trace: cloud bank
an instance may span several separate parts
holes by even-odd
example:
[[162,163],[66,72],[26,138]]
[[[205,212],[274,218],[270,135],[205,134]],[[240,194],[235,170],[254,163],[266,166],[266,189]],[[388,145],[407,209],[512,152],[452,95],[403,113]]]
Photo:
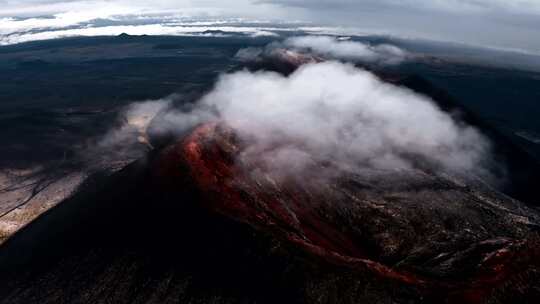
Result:
[[315,62],[325,60],[339,60],[351,62],[371,63],[385,65],[395,65],[413,57],[412,55],[396,46],[388,44],[370,44],[357,41],[351,41],[349,37],[328,36],[314,35],[302,36],[291,37],[280,42],[276,41],[263,48],[251,47],[241,49],[236,53],[235,58],[244,62],[255,62],[267,60],[275,60],[296,61],[297,64],[311,62]]
[[276,4],[288,9],[293,8],[301,8],[307,20],[313,20],[323,24],[344,27],[354,27],[369,32],[384,32],[390,35],[404,37],[463,43],[477,46],[511,50],[518,50],[523,52],[540,53],[540,40],[530,39],[540,35],[540,2],[536,0],[513,1],[485,0],[406,0],[402,1],[386,0],[379,1],[371,0],[362,1],[346,0],[315,0],[311,1],[291,0],[271,0],[261,2]]
[[[540,40],[531,38],[540,36],[540,2],[536,0],[507,1],[499,0],[407,0],[400,1],[390,0],[367,0],[363,1],[347,0],[235,0],[225,2],[215,0],[201,1],[179,0],[159,0],[155,1],[141,0],[72,0],[32,0],[24,1],[0,0],[0,36],[6,36],[6,29],[17,27],[21,31],[42,30],[46,27],[53,28],[79,26],[86,22],[88,27],[95,27],[91,20],[108,19],[117,21],[121,19],[128,24],[146,19],[154,19],[153,24],[166,25],[171,18],[180,16],[187,18],[204,18],[218,20],[230,18],[240,18],[244,20],[278,20],[292,22],[298,21],[311,22],[313,26],[341,28],[350,28],[349,32],[362,33],[381,33],[395,36],[464,43],[482,47],[490,47],[539,54],[540,50]],[[30,35],[25,41],[33,39]]]
[[264,161],[277,172],[291,171],[295,174],[305,169],[315,160],[329,160],[345,167],[356,167],[361,166],[383,170],[412,169],[421,164],[444,170],[479,173],[489,153],[489,143],[479,132],[472,128],[456,122],[448,115],[436,107],[431,100],[405,89],[382,82],[372,74],[348,64],[333,62],[325,62],[305,65],[288,77],[268,72],[253,73],[245,71],[223,76],[212,91],[201,100],[201,104],[217,110],[219,118],[235,129],[249,144],[243,155],[248,161]]
[[347,60],[353,60],[371,62],[378,62],[388,64],[396,64],[402,62],[408,56],[405,51],[395,46],[386,44],[376,45],[370,45],[356,41],[340,40],[339,38],[328,36],[303,36],[299,37],[295,37],[285,40],[284,46],[300,50],[307,50],[328,58],[333,58]]
[[520,13],[535,13],[540,14],[540,3],[536,0],[521,0],[517,1],[509,0],[417,0],[402,0],[398,1],[392,0],[364,0],[362,1],[350,0],[263,0],[257,2],[278,4],[286,6],[293,6],[317,9],[325,9],[334,8],[347,9],[356,8],[360,6],[375,8],[391,7],[404,9],[408,8],[450,12],[469,13],[495,12],[502,11]]
[[[176,25],[156,24],[148,24],[146,25],[124,25],[74,28],[51,30],[9,33],[3,36],[0,33],[0,45],[7,45],[32,41],[71,37],[78,37],[85,36],[89,37],[96,36],[116,36],[124,33],[131,35],[160,35],[183,36],[223,36],[237,34],[247,35],[247,37],[278,36],[273,30],[282,30],[272,27],[231,26],[225,26],[218,24],[201,25],[193,24]],[[224,34],[216,34],[208,33],[208,31],[217,31],[224,32]]]
[[[412,91],[383,82],[370,73],[348,64],[336,62],[324,62],[304,65],[288,77],[272,72],[256,72],[242,71],[221,76],[214,89],[195,103],[183,104],[181,108],[171,107],[168,100],[138,104],[128,111],[133,117],[127,121],[128,130],[139,130],[138,139],[149,124],[154,135],[181,134],[201,123],[209,121],[221,121],[234,129],[246,146],[238,161],[262,165],[274,178],[312,176],[328,176],[319,166],[318,172],[309,171],[319,162],[330,162],[341,169],[362,172],[359,168],[374,170],[408,170],[420,168],[472,174],[487,177],[486,165],[490,162],[490,144],[478,131],[457,121],[434,105],[433,101]],[[120,133],[114,131],[105,142],[119,142],[127,133],[121,128]]]

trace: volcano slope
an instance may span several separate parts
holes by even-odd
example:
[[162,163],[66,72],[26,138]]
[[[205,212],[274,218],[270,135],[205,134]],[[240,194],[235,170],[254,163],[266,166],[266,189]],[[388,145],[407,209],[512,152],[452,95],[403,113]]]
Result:
[[[95,176],[84,183],[76,194],[49,211],[8,240],[0,249],[0,303],[177,303],[515,303],[537,303],[540,297],[540,242],[537,234],[540,217],[535,210],[492,189],[479,180],[420,168],[406,171],[385,171],[362,168],[344,170],[328,159],[314,159],[310,178],[275,178],[259,161],[244,162],[240,157],[246,145],[230,127],[219,122],[200,125],[171,146],[168,138],[150,138],[153,146],[162,147],[112,176]],[[421,79],[381,75],[381,79],[407,87],[432,97],[442,109],[451,112],[457,110],[453,100]],[[488,134],[504,156],[517,161],[514,171],[539,173],[528,161],[495,134]],[[536,201],[534,180],[524,174],[515,193]],[[293,70],[307,60],[290,60],[276,68]],[[479,125],[466,112],[462,117],[468,124]]]
[[[521,148],[516,145],[506,136],[494,127],[483,120],[477,113],[473,113],[446,91],[439,88],[421,75],[408,73],[397,68],[390,69],[383,65],[359,62],[354,65],[361,69],[368,70],[384,82],[409,89],[419,94],[430,97],[440,109],[449,114],[457,121],[481,130],[482,134],[487,137],[492,144],[492,151],[493,163],[498,165],[489,167],[490,173],[498,178],[497,189],[507,195],[534,206],[540,205],[538,187],[538,182],[540,178],[540,164],[537,159]],[[283,75],[289,75],[293,73],[302,65],[327,61],[327,59],[313,54],[278,48],[269,52],[265,52],[251,62],[246,62],[244,67],[252,71],[273,71]]]
[[[538,214],[524,205],[475,182],[465,185],[452,177],[419,169],[389,172],[368,170],[342,171],[329,179],[315,176],[309,180],[275,179],[255,162],[249,163],[238,160],[244,144],[229,127],[218,122],[199,126],[178,142],[110,176],[90,178],[76,194],[42,216],[9,239],[0,249],[0,302],[6,303],[312,303],[536,303],[540,298],[540,242],[536,232],[540,219]],[[326,170],[335,165],[330,161],[316,161],[313,169]]]

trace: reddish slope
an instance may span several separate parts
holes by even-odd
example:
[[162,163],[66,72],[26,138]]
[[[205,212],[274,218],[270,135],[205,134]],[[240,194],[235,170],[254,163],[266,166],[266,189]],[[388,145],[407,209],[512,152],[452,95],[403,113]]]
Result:
[[0,303],[269,303],[516,303],[537,303],[540,298],[540,253],[534,230],[538,222],[538,213],[489,189],[457,184],[448,178],[421,171],[401,172],[376,172],[363,168],[355,172],[341,172],[333,178],[318,178],[318,172],[333,166],[329,161],[314,166],[313,174],[301,179],[276,179],[266,173],[262,162],[240,159],[245,143],[240,142],[232,129],[215,123],[200,126],[177,144],[129,166],[112,176],[88,184],[73,196],[27,226],[0,247]]
[[345,233],[318,213],[316,209],[320,205],[305,186],[298,184],[265,185],[249,177],[246,171],[234,162],[234,156],[240,148],[230,141],[234,136],[231,131],[216,124],[207,124],[196,129],[183,143],[184,154],[195,180],[202,190],[208,193],[213,204],[208,206],[214,210],[263,229],[270,229],[280,236],[313,254],[324,258],[334,263],[360,267],[364,266],[382,276],[392,278],[406,283],[422,285],[424,282],[410,274],[399,273],[379,263],[369,260],[365,252],[355,244],[354,237]]
[[[516,202],[501,197],[484,189],[470,190],[451,181],[422,172],[398,173],[396,178],[384,173],[376,172],[366,175],[353,175],[345,173],[337,180],[274,180],[271,175],[251,172],[265,172],[260,162],[246,163],[239,160],[237,156],[242,150],[242,145],[235,136],[234,131],[221,124],[210,123],[201,126],[176,146],[168,149],[163,156],[160,175],[172,174],[163,170],[175,162],[185,162],[196,185],[205,195],[207,208],[271,234],[308,254],[334,265],[369,272],[376,278],[420,289],[423,293],[475,304],[487,299],[497,287],[508,285],[517,273],[523,273],[531,269],[531,258],[538,256],[536,241],[526,241],[535,236],[529,228],[537,218],[536,214]],[[519,253],[526,246],[530,249],[526,254]]]

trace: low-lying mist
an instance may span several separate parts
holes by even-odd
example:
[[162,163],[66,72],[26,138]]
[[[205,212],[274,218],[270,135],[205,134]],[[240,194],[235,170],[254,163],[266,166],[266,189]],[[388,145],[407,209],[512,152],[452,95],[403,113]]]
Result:
[[[309,172],[315,162],[329,161],[344,169],[368,168],[378,170],[410,170],[418,167],[439,170],[472,174],[486,178],[490,159],[490,143],[479,131],[456,120],[438,108],[432,100],[404,88],[383,82],[371,73],[348,64],[331,61],[304,65],[288,77],[272,72],[257,72],[243,71],[222,75],[212,90],[194,103],[184,104],[179,108],[171,105],[171,100],[183,98],[178,96],[161,100],[135,104],[126,111],[126,118],[124,127],[111,131],[101,142],[101,146],[114,145],[126,137],[136,138],[137,145],[148,145],[146,128],[151,123],[152,134],[181,134],[201,123],[209,121],[221,121],[232,128],[246,145],[238,160],[260,164],[276,177],[297,177],[311,174],[320,176],[321,172]],[[123,151],[116,146],[115,152]]]
[[387,65],[393,65],[401,63],[412,56],[404,50],[396,46],[388,44],[383,44],[373,45],[357,41],[353,41],[346,38],[342,38],[331,36],[315,36],[303,36],[291,37],[282,41],[272,43],[263,48],[255,48],[253,47],[242,49],[236,54],[236,58],[242,61],[255,61],[263,57],[272,57],[276,50],[286,49],[302,53],[307,53],[322,57],[326,59],[330,59]]

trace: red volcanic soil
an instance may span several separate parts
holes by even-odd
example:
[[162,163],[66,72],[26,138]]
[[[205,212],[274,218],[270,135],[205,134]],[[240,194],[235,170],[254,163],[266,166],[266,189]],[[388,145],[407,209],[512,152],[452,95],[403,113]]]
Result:
[[[342,177],[333,180],[309,179],[276,179],[265,172],[261,162],[246,163],[237,157],[243,148],[233,129],[218,123],[208,123],[197,128],[181,142],[165,151],[158,170],[161,177],[178,173],[170,172],[170,163],[184,162],[197,188],[204,192],[206,208],[268,233],[306,254],[330,264],[369,274],[378,280],[388,280],[396,284],[417,289],[427,297],[440,297],[452,302],[479,303],[489,299],[501,287],[528,283],[514,283],[517,275],[522,280],[531,269],[538,269],[540,253],[537,238],[522,225],[507,218],[513,216],[533,222],[536,215],[516,214],[519,203],[514,201],[502,202],[498,196],[495,203],[485,201],[493,198],[494,193],[487,194],[464,189],[450,181],[421,172],[410,173],[410,186],[389,178],[384,174],[366,178],[384,179],[382,183],[393,184],[387,196],[395,192],[407,198],[401,201],[402,206],[392,206],[392,200],[380,198],[385,187],[366,186],[365,178],[343,173]],[[424,213],[423,229],[447,229],[442,238],[436,234],[417,235],[412,237],[401,229],[392,226],[400,216],[407,216],[411,211],[406,207],[412,207],[414,212]],[[433,197],[435,191],[440,191],[441,196],[452,202],[459,201],[454,210],[443,208],[433,211],[440,202],[418,201]],[[471,213],[471,209],[493,208],[497,215],[469,219],[477,225],[459,227],[463,220],[480,215]],[[365,226],[353,221],[368,217],[371,225],[383,223],[381,228],[362,231]],[[491,221],[498,222],[488,234],[474,229],[484,229],[482,225],[491,225]],[[385,251],[391,251],[396,247],[403,247],[390,257],[385,255]],[[379,202],[370,198],[375,191],[379,194]],[[471,230],[472,237],[462,235],[464,230]],[[411,257],[423,249],[422,258]],[[400,239],[406,241],[410,238],[413,245],[400,243]],[[434,243],[449,241],[448,246]],[[483,199],[482,206],[472,206]],[[424,186],[425,190],[413,189],[417,186]],[[438,220],[444,221],[443,228],[439,225]],[[385,244],[371,244],[379,240]],[[427,196],[419,191],[431,192]],[[426,217],[434,211],[433,218]],[[443,212],[453,212],[446,217]],[[415,202],[407,206],[408,200]],[[420,267],[414,263],[425,264]]]
[[281,237],[311,253],[334,263],[356,267],[364,266],[380,275],[407,283],[420,285],[425,283],[411,274],[399,273],[379,263],[370,260],[362,248],[355,244],[354,236],[340,230],[339,226],[325,218],[315,208],[322,206],[314,200],[309,189],[311,185],[301,185],[297,182],[290,181],[286,184],[263,185],[250,177],[234,158],[239,149],[234,143],[234,134],[225,127],[215,124],[206,124],[196,129],[183,143],[183,151],[193,177],[200,188],[209,195],[211,203],[208,207],[215,211],[263,229],[269,229],[275,232]]
[[[315,161],[304,176],[273,176],[258,159],[240,157],[248,143],[237,136],[234,130],[220,123],[207,123],[196,128],[180,141],[137,162],[110,176],[96,176],[88,179],[74,195],[44,214],[6,241],[0,248],[0,303],[331,303],[540,303],[540,248],[537,234],[540,218],[535,210],[477,183],[467,184],[457,178],[419,170],[385,172],[364,168],[341,170],[329,161]],[[333,169],[331,177],[318,175]]]

